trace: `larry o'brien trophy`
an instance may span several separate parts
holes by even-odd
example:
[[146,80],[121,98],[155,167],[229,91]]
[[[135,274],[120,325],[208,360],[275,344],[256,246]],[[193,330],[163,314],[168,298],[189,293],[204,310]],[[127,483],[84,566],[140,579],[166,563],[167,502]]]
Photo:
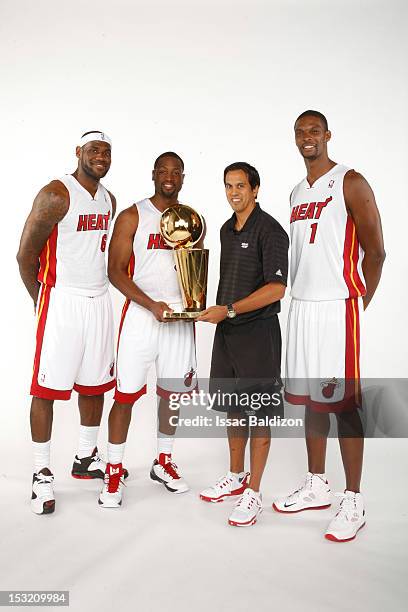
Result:
[[162,214],[160,222],[160,232],[165,242],[173,249],[173,253],[177,275],[182,297],[184,310],[182,312],[164,313],[164,319],[191,320],[197,317],[206,307],[208,263],[208,249],[193,248],[200,240],[204,233],[204,220],[194,209],[186,205],[178,204],[166,209]]

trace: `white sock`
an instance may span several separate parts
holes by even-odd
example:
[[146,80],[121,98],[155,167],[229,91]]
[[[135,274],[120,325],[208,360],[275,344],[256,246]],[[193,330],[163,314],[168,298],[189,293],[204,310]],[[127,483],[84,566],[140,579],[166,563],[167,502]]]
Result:
[[238,473],[230,472],[231,474],[232,475],[238,479],[242,478],[245,474],[244,470],[243,472]]
[[107,450],[108,458],[108,462],[111,464],[119,464],[123,463],[124,452],[126,443],[115,444],[108,442]]
[[51,440],[45,442],[32,442],[33,451],[34,459],[34,472],[38,473],[41,469],[46,468],[50,469],[50,452]]
[[162,437],[161,438],[160,433],[157,438],[157,449],[158,456],[163,453],[171,456],[175,438],[174,436],[170,437]]
[[82,458],[91,456],[94,449],[97,445],[97,439],[99,430],[99,426],[91,426],[91,427],[80,425],[79,436],[79,444],[77,456],[81,459]]
[[329,482],[328,481],[325,473],[320,474],[318,473],[313,473],[313,476],[317,476],[318,477],[325,483]]

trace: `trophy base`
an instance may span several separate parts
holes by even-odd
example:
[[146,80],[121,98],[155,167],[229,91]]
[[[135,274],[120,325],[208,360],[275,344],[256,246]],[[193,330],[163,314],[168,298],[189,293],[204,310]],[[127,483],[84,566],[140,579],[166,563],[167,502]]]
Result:
[[164,319],[169,320],[182,320],[191,321],[198,317],[201,313],[200,311],[190,312],[186,311],[169,313],[168,311],[165,311],[163,317],[164,315]]

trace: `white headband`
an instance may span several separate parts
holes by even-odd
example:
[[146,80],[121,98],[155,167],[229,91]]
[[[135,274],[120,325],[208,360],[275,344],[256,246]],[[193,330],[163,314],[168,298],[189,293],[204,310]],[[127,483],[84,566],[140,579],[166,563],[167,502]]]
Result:
[[94,141],[99,141],[106,142],[111,146],[112,146],[112,142],[111,140],[105,133],[96,131],[97,132],[91,132],[82,137],[81,138],[78,145],[80,148],[89,142]]

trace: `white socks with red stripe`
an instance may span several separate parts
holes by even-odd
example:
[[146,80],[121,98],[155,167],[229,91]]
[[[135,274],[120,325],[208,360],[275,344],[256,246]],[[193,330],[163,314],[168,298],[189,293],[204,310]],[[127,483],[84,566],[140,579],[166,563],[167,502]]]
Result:
[[80,425],[79,438],[79,444],[77,456],[80,459],[91,456],[94,449],[97,445],[97,439],[99,431],[99,426],[91,426],[91,427]]
[[157,439],[157,457],[160,458],[160,455],[164,454],[170,456],[171,456],[173,448],[175,438],[174,436],[170,437],[165,437],[159,432]]
[[34,472],[37,473],[44,468],[50,469],[50,452],[51,440],[45,442],[32,442],[33,451],[34,459]]
[[120,444],[115,444],[108,442],[107,449],[108,463],[115,465],[123,463],[123,460],[126,443],[125,442]]

